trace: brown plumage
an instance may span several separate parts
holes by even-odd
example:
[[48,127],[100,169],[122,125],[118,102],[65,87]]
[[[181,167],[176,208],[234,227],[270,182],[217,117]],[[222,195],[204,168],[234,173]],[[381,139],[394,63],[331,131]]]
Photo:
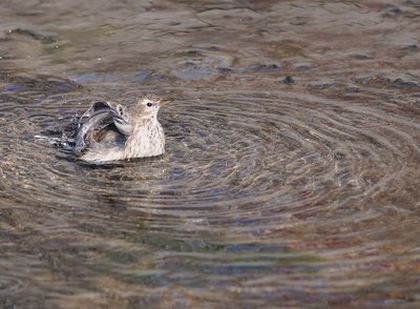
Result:
[[157,118],[158,112],[161,105],[165,103],[162,99],[154,95],[146,95],[140,99],[129,111],[122,105],[108,102],[96,102],[84,113],[80,119],[80,127],[76,139],[76,144],[74,148],[74,153],[82,160],[93,163],[100,163],[137,158],[158,156],[164,154],[165,141],[165,137],[163,129]]

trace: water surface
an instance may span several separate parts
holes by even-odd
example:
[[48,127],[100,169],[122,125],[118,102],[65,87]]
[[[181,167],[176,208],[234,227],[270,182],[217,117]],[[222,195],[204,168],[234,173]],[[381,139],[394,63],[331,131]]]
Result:
[[[17,1],[0,3],[0,308],[36,308],[243,307],[410,306],[420,306],[420,201],[420,82],[419,1],[370,0],[358,5],[348,1],[141,1]],[[132,105],[141,94],[152,92],[174,101],[159,114],[167,136],[167,154],[162,158],[132,161],[101,167],[81,163],[53,142],[72,131],[68,125],[96,99],[106,99]]]

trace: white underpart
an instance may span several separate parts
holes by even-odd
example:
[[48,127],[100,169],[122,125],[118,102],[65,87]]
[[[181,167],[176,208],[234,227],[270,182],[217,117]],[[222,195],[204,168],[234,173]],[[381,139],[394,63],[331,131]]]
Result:
[[124,151],[125,159],[147,157],[162,155],[166,151],[164,150],[165,144],[165,140],[163,128],[157,120],[158,119],[152,119],[143,124],[134,127],[133,132],[128,139]]

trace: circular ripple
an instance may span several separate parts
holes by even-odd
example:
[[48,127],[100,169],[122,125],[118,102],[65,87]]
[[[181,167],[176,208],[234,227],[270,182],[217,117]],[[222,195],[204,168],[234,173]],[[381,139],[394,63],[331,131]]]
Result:
[[25,286],[26,285],[24,281],[18,278],[3,273],[0,277],[0,296],[9,296],[13,294],[13,293],[17,293],[22,290]]
[[[167,135],[167,155],[161,159],[126,162],[106,168],[94,168],[73,161],[68,153],[59,152],[44,140],[35,139],[36,132],[60,132],[59,122],[71,121],[72,113],[83,111],[90,102],[90,98],[78,99],[51,97],[30,110],[31,100],[17,104],[13,101],[2,105],[4,134],[1,172],[4,190],[13,192],[13,197],[28,198],[28,192],[40,197],[40,201],[51,206],[57,204],[78,207],[91,201],[90,194],[105,194],[132,209],[191,218],[206,218],[209,224],[217,226],[268,226],[307,216],[325,216],[328,212],[339,210],[350,214],[359,212],[360,207],[348,206],[355,199],[362,201],[387,189],[386,184],[405,172],[408,157],[417,157],[419,153],[412,130],[418,129],[414,123],[367,108],[360,103],[347,108],[344,103],[319,99],[315,97],[280,94],[265,95],[260,93],[212,93],[211,99],[193,93],[167,107],[160,115]],[[65,114],[64,119],[59,120],[59,114]]]
[[[415,237],[407,231],[400,233],[395,228],[395,216],[408,228],[416,223],[410,219],[416,200],[416,165],[419,161],[419,125],[405,114],[399,103],[388,103],[385,110],[380,102],[361,103],[322,99],[315,96],[278,92],[222,92],[200,93],[182,91],[174,103],[162,110],[160,117],[167,136],[167,154],[162,158],[130,161],[102,167],[91,166],[73,159],[68,151],[54,147],[48,141],[60,135],[64,126],[69,123],[76,112],[83,112],[94,99],[79,93],[68,93],[42,99],[35,106],[31,100],[21,100],[12,96],[0,106],[2,117],[0,143],[0,190],[4,198],[15,203],[24,211],[31,214],[32,221],[28,224],[47,238],[69,233],[76,244],[87,238],[100,245],[103,251],[126,252],[117,245],[123,239],[132,246],[141,248],[141,258],[133,251],[130,260],[146,263],[135,267],[105,257],[84,262],[83,267],[99,273],[149,285],[182,284],[186,286],[206,286],[207,277],[234,293],[234,280],[241,279],[245,290],[252,295],[252,286],[257,282],[261,288],[278,293],[290,286],[297,290],[306,288],[340,293],[353,287],[350,273],[363,277],[372,266],[387,270],[390,263],[381,252],[397,238]],[[318,281],[308,276],[307,271],[321,273],[326,285],[319,288]],[[133,102],[140,92],[121,94],[129,102]],[[342,276],[332,276],[338,268]],[[354,269],[354,257],[357,261],[357,273]],[[295,279],[290,279],[289,272],[295,273]],[[313,254],[324,249],[322,256]],[[50,139],[34,137],[42,134]],[[105,246],[109,239],[116,242]],[[414,255],[408,255],[408,264]],[[286,285],[278,286],[279,280]]]

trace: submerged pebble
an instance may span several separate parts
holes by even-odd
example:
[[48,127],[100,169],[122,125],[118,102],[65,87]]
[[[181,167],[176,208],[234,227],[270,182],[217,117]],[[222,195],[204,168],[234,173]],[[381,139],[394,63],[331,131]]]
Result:
[[295,80],[294,78],[290,76],[286,76],[283,80],[283,84],[284,83],[288,85],[290,85],[295,84]]

